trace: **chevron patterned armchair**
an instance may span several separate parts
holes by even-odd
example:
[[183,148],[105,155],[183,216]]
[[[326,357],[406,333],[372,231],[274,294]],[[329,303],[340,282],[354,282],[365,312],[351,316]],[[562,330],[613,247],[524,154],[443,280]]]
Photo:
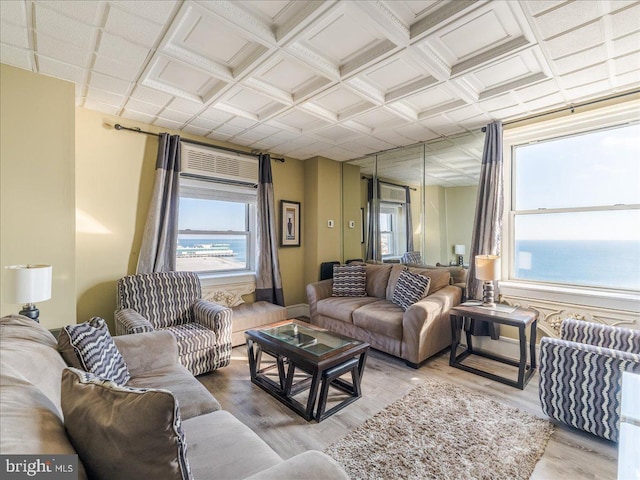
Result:
[[620,399],[622,371],[640,373],[640,330],[615,327],[572,319],[565,319],[561,326],[561,338],[542,337],[540,344],[540,372],[539,394],[543,412],[553,419],[571,426],[613,441],[618,441],[620,418]]
[[120,335],[158,330],[167,330],[176,337],[180,363],[190,370],[193,375],[198,375],[229,365],[231,355],[232,309],[201,299],[201,286],[198,276],[191,272],[163,272],[157,273],[130,275],[122,278],[117,282],[117,309],[115,313],[116,335]]

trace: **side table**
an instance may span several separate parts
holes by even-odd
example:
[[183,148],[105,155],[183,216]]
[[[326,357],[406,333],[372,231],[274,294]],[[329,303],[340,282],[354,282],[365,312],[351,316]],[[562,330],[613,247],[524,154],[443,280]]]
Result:
[[[450,318],[453,343],[451,347],[450,360],[450,366],[470,372],[523,390],[533,375],[536,369],[535,343],[538,313],[533,310],[521,308],[514,308],[511,312],[511,307],[504,305],[499,305],[495,308],[472,305],[459,305],[450,310]],[[520,357],[518,361],[501,356],[474,349],[472,342],[471,327],[465,328],[465,318],[475,321],[483,321],[513,326],[518,328],[519,336]],[[475,368],[461,363],[467,357],[472,354],[486,358],[505,364],[518,367],[518,378],[514,380]],[[457,355],[457,350],[460,343],[461,333],[465,329],[467,348],[461,353]],[[530,327],[529,354],[529,364],[527,360],[526,328]]]

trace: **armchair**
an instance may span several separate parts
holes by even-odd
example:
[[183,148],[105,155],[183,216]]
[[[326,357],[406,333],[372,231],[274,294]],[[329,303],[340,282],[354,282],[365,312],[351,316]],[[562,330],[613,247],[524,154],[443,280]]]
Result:
[[117,309],[115,313],[115,321],[116,335],[147,332],[158,330],[167,330],[175,336],[177,341],[179,361],[196,376],[228,365],[231,357],[232,309],[201,299],[201,286],[198,276],[191,272],[162,272],[156,273],[131,275],[121,278],[117,283]]
[[623,371],[640,373],[640,331],[604,325],[572,319],[565,319],[561,326],[561,338],[542,337],[540,344],[540,372],[539,394],[543,412],[554,420],[616,442],[619,437],[621,384]]

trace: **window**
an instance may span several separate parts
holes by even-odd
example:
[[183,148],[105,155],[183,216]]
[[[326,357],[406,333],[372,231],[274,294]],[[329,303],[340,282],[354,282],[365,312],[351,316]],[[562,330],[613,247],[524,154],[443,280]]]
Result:
[[510,278],[517,280],[623,290],[640,291],[640,125],[632,124],[556,138],[536,143],[514,146],[512,153],[512,206],[510,218]]
[[406,249],[404,211],[404,205],[381,202],[380,207],[379,224],[381,252],[382,258],[402,255]]
[[185,177],[181,177],[178,244],[176,255],[176,267],[178,271],[210,272],[214,273],[255,270],[256,249],[255,233],[256,229],[256,190],[251,187],[224,184]]

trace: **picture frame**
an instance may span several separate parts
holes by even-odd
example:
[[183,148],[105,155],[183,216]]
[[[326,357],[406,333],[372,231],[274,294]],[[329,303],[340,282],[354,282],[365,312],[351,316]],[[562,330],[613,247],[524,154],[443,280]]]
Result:
[[300,240],[300,202],[281,200],[280,205],[281,216],[280,219],[280,247],[298,247],[301,245]]

